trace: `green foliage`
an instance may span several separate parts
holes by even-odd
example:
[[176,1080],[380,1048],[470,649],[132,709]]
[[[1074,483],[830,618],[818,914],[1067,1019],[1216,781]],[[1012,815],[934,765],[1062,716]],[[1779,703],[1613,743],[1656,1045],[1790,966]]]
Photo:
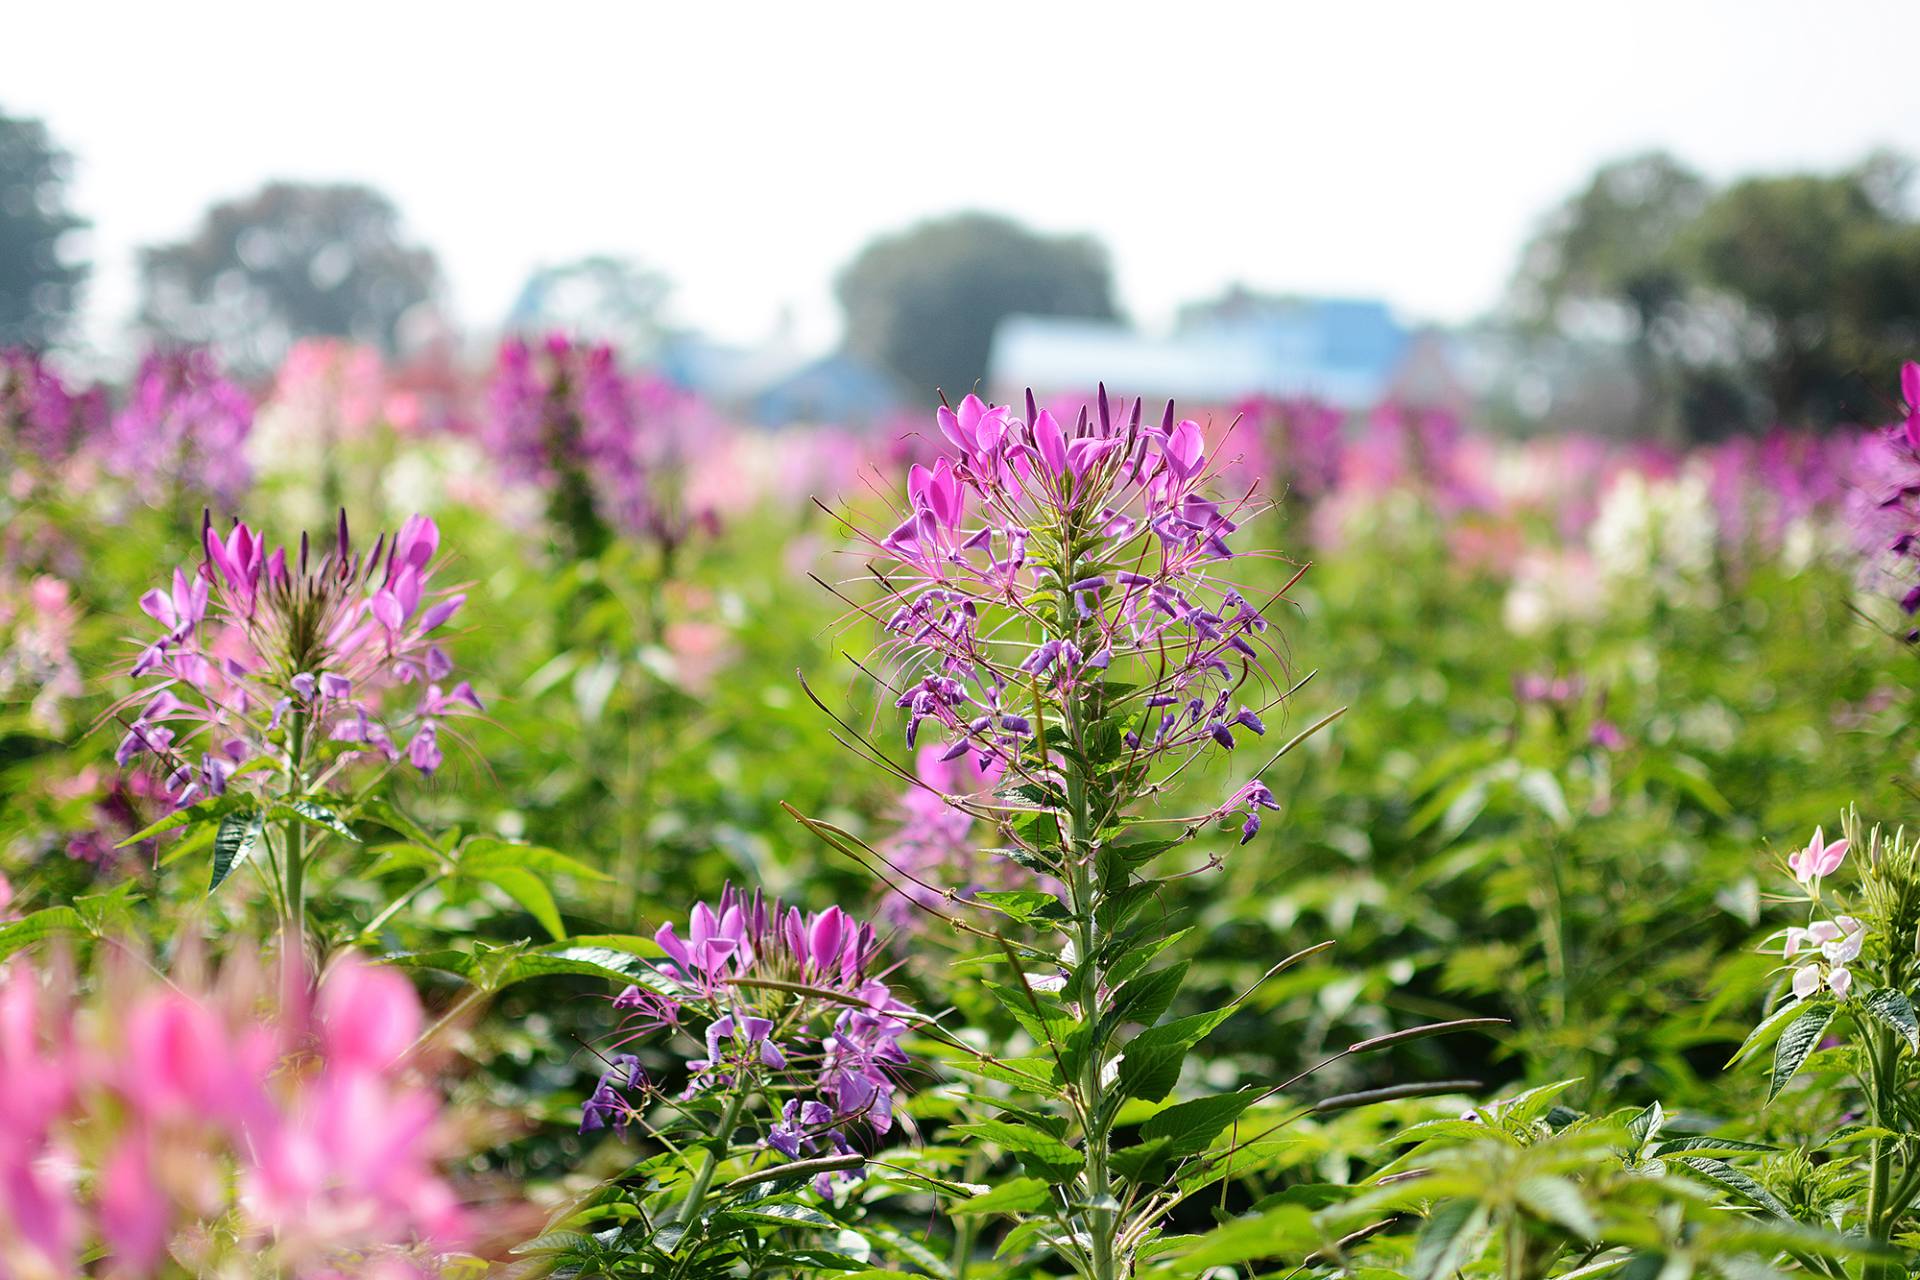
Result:
[[[884,900],[869,873],[896,822],[900,777],[850,766],[834,740],[873,725],[879,696],[835,652],[863,653],[870,635],[765,549],[832,538],[821,519],[761,512],[670,566],[622,543],[579,562],[487,515],[454,509],[443,523],[475,579],[457,651],[491,710],[432,784],[393,775],[327,795],[291,790],[262,809],[212,803],[168,817],[139,807],[118,862],[100,870],[63,852],[100,800],[71,779],[110,756],[113,733],[52,735],[12,720],[0,740],[4,840],[17,917],[0,923],[0,956],[67,948],[80,960],[133,932],[162,950],[272,937],[286,842],[307,842],[309,925],[316,950],[359,947],[413,973],[442,1018],[433,1034],[471,1056],[461,1095],[516,1118],[517,1132],[474,1157],[476,1171],[535,1189],[554,1213],[519,1256],[582,1274],[1059,1276],[1089,1214],[1113,1214],[1139,1275],[1193,1276],[1212,1266],[1282,1276],[1856,1275],[1880,1258],[1866,1231],[1867,1186],[1884,1156],[1883,1237],[1910,1250],[1915,1217],[1892,1206],[1914,1151],[1914,977],[1883,946],[1849,998],[1795,1004],[1762,944],[1788,881],[1768,859],[1853,799],[1872,812],[1902,813],[1914,708],[1897,690],[1911,657],[1876,645],[1849,614],[1844,571],[1755,561],[1715,572],[1719,607],[1624,610],[1522,637],[1501,624],[1505,579],[1452,560],[1438,529],[1418,521],[1326,555],[1299,589],[1286,645],[1319,667],[1276,720],[1272,755],[1237,751],[1235,781],[1257,767],[1285,807],[1252,844],[1185,818],[1219,804],[1222,774],[1169,779],[1148,824],[1123,813],[1082,833],[1097,895],[1077,905],[1048,886],[990,890],[896,937],[897,982],[923,1010],[898,1126],[884,1139],[863,1136],[859,1187],[824,1198],[744,1125],[726,1132],[714,1098],[680,1101],[685,1063],[640,1044],[660,1102],[624,1136],[578,1133],[581,1103],[616,1032],[608,996],[659,981],[652,931],[730,879],[870,917]],[[72,511],[33,517],[71,532],[90,567],[79,647],[93,672],[123,663],[130,601],[155,575],[154,547],[180,543],[150,511],[110,539]],[[1058,878],[1075,819],[1061,787],[1020,783],[978,838]],[[1116,681],[1081,739],[1048,730],[1097,787],[1125,784]],[[1515,674],[1577,669],[1628,743],[1612,751],[1592,741],[1597,707],[1517,704]],[[1889,889],[1857,910],[1909,930],[1914,906]],[[1088,1125],[1109,1138],[1106,1196],[1089,1191]],[[671,1211],[710,1154],[711,1186],[690,1223]],[[84,725],[125,690],[105,676],[75,719]],[[696,623],[717,656],[706,674],[677,631]],[[823,717],[791,676],[803,668],[840,720]],[[1248,575],[1275,588],[1286,567],[1258,562]],[[889,738],[872,755],[911,767]]]

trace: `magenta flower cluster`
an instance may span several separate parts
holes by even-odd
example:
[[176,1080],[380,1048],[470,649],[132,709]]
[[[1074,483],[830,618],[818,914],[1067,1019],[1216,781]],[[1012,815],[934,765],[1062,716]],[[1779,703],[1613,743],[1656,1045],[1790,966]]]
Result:
[[167,503],[184,493],[209,497],[217,508],[228,510],[240,502],[252,479],[245,448],[253,425],[254,404],[246,392],[221,374],[211,354],[203,349],[151,353],[143,360],[129,390],[127,402],[113,420],[107,455],[110,463],[146,501]]
[[287,752],[327,749],[339,760],[367,753],[394,763],[404,756],[419,772],[431,774],[443,762],[442,723],[450,715],[482,708],[467,682],[448,685],[454,666],[436,636],[463,606],[465,595],[434,588],[440,535],[432,519],[411,516],[391,538],[381,535],[366,553],[356,553],[343,511],[327,549],[317,553],[304,535],[296,551],[268,548],[262,536],[240,521],[223,538],[208,521],[203,526],[204,561],[193,571],[176,569],[169,585],[143,595],[140,608],[161,628],[132,664],[132,675],[148,681],[115,756],[123,767],[146,755],[161,761],[171,802],[182,807],[223,794],[231,778],[255,761],[277,762]]
[[1850,499],[1848,509],[1858,549],[1865,559],[1869,580],[1898,594],[1902,610],[1910,616],[1920,612],[1920,363],[1906,362],[1900,370],[1904,420],[1864,440],[1860,462],[1861,479]]
[[202,993],[121,973],[102,998],[81,999],[61,969],[43,974],[17,961],[0,976],[0,1270],[10,1275],[80,1275],[87,1250],[102,1247],[116,1277],[226,1273],[221,1241],[251,1261],[270,1260],[274,1275],[355,1275],[366,1265],[383,1276],[428,1274],[432,1255],[463,1246],[469,1229],[452,1189],[436,1170],[447,1138],[437,1097],[405,1081],[403,1059],[422,1029],[421,1007],[404,977],[348,957],[334,966],[310,1003],[301,979],[276,988],[302,994],[286,1002],[235,962],[217,990]]
[[16,348],[0,348],[0,435],[10,447],[20,449],[46,462],[58,462],[70,456],[101,431],[106,419],[105,393],[98,388],[74,393],[36,353]]
[[[782,1099],[777,1117],[765,1125],[763,1144],[792,1158],[824,1146],[846,1154],[855,1151],[850,1130],[861,1124],[877,1135],[891,1131],[899,1074],[910,1062],[899,1042],[915,1016],[885,982],[880,942],[871,926],[857,922],[837,906],[812,914],[727,887],[717,905],[696,904],[684,939],[670,923],[654,935],[666,956],[643,983],[627,987],[613,1002],[624,1015],[620,1047],[663,1028],[687,1038],[703,1055],[689,1061],[687,1096],[751,1090]],[[649,1086],[635,1056],[617,1055],[584,1107],[582,1131],[625,1125],[640,1116],[639,1098]]]
[[[645,529],[653,513],[636,386],[621,373],[614,350],[605,344],[587,344],[556,333],[537,343],[513,338],[502,345],[489,391],[488,444],[513,479],[532,479],[553,494],[559,517],[573,521],[594,517],[610,528],[631,533]],[[589,509],[567,510],[570,501]]]
[[[1026,419],[972,397],[936,415],[950,452],[908,474],[908,511],[889,535],[870,544],[893,565],[880,575],[892,598],[886,651],[902,672],[895,702],[908,713],[908,745],[930,727],[941,736],[946,760],[970,754],[981,769],[1003,767],[1011,778],[1035,729],[1031,717],[1035,693],[1063,709],[1086,682],[1125,678],[1132,725],[1123,735],[1130,769],[1143,769],[1205,751],[1234,751],[1242,735],[1265,733],[1262,710],[1241,700],[1272,655],[1264,612],[1225,577],[1239,520],[1254,504],[1250,493],[1224,503],[1210,492],[1219,469],[1198,421],[1176,419],[1171,402],[1159,423],[1142,422],[1140,403],[1116,416],[1102,391],[1097,410],[1083,409],[1070,429],[1030,402]],[[1246,838],[1258,830],[1260,803],[1247,806]]]
[[1344,438],[1346,414],[1335,406],[1310,397],[1250,398],[1235,409],[1243,428],[1238,438],[1244,468],[1260,478],[1270,477],[1289,501],[1315,502],[1333,493],[1340,485],[1346,448]]

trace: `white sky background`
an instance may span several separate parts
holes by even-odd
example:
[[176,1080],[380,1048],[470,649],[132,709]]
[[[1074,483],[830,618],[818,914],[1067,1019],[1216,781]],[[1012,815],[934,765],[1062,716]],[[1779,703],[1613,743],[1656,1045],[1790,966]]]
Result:
[[456,317],[477,328],[497,324],[531,267],[600,251],[636,257],[673,278],[673,318],[735,341],[764,338],[787,307],[810,346],[838,335],[832,273],[874,233],[959,207],[1001,210],[1047,230],[1092,230],[1112,251],[1123,307],[1148,325],[1235,279],[1271,289],[1383,296],[1413,318],[1464,320],[1493,303],[1533,222],[1604,159],[1660,144],[1719,178],[1756,169],[1839,166],[1884,143],[1920,157],[1920,2],[1401,3],[1070,5],[496,3],[23,3],[0,8],[0,109],[42,116],[77,160],[76,206],[95,221],[89,335],[115,346],[134,304],[134,248],[185,234],[208,204],[277,177],[362,180],[385,190],[447,269]]

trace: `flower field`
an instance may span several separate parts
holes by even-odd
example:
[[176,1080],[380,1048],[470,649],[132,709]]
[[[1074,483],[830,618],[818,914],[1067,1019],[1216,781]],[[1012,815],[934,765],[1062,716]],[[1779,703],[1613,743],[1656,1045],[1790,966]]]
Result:
[[1783,430],[1684,452],[1575,436],[1501,440],[1441,412],[1392,404],[1349,415],[1311,401],[1144,405],[1111,383],[1060,403],[957,398],[883,430],[747,426],[596,345],[558,337],[506,343],[489,366],[387,365],[368,349],[305,341],[268,381],[233,381],[204,353],[155,354],[126,387],[85,387],[21,351],[0,354],[0,792],[0,1276],[1135,1277],[1904,1276],[1920,1259],[1920,847],[1901,825],[1915,805],[1920,532],[1920,365],[1885,371],[1885,421],[1822,436]]

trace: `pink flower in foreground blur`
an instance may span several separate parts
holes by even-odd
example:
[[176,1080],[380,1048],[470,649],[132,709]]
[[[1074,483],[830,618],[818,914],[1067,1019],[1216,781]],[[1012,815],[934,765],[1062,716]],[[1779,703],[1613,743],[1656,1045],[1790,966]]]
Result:
[[390,540],[383,533],[366,554],[356,553],[343,511],[327,549],[316,555],[305,535],[293,556],[283,547],[269,551],[262,536],[240,521],[222,539],[208,521],[201,531],[206,560],[192,573],[176,569],[169,584],[146,593],[139,605],[161,630],[136,658],[131,673],[150,682],[115,756],[121,765],[150,754],[163,763],[169,796],[178,807],[221,795],[242,765],[283,754],[273,735],[284,727],[339,755],[374,754],[392,762],[404,756],[423,773],[432,773],[442,761],[440,738],[444,717],[482,709],[480,700],[465,681],[447,686],[454,665],[435,635],[463,607],[465,595],[434,589],[440,535],[432,519],[411,516]]
[[1807,884],[1833,873],[1841,865],[1850,844],[1845,838],[1825,843],[1823,828],[1817,827],[1808,845],[1789,856],[1788,865],[1800,883]]
[[420,1005],[405,978],[350,957],[337,962],[317,993],[317,1018],[298,1007],[274,1009],[275,992],[304,986],[269,984],[247,963],[232,960],[218,987],[203,993],[153,982],[128,965],[111,974],[104,997],[81,997],[62,966],[42,972],[16,960],[0,977],[0,1254],[6,1275],[75,1275],[85,1250],[100,1245],[117,1277],[224,1273],[234,1263],[292,1276],[373,1275],[403,1263],[416,1275],[438,1274],[437,1257],[465,1246],[469,1229],[453,1191],[435,1167],[450,1152],[438,1098],[407,1081],[400,1059],[422,1028]]

